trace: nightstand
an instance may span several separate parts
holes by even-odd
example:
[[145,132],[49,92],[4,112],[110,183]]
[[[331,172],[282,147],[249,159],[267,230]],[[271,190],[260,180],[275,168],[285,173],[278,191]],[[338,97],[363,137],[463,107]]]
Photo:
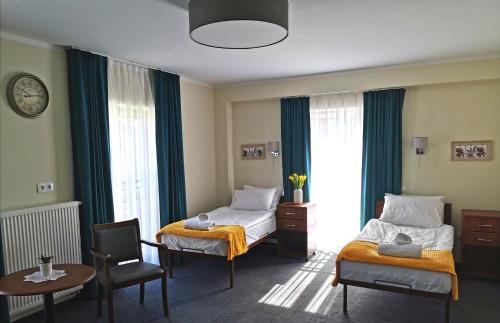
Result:
[[490,211],[482,210],[462,209],[462,255],[461,272],[465,276],[500,279],[500,211]]
[[285,256],[303,257],[307,262],[310,256],[314,254],[316,250],[315,231],[316,224],[315,203],[305,203],[301,204],[287,203],[283,203],[278,206],[277,215],[278,243],[278,254]]

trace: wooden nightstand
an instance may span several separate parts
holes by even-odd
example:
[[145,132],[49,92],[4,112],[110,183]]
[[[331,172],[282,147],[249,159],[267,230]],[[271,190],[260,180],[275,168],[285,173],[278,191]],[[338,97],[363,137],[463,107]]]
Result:
[[292,203],[283,203],[278,206],[277,217],[278,241],[278,255],[289,256],[303,257],[307,262],[310,256],[314,254],[316,250],[315,231],[316,224],[315,203],[294,204]]
[[465,276],[500,279],[500,211],[473,210],[469,209],[463,209],[462,212],[462,274]]

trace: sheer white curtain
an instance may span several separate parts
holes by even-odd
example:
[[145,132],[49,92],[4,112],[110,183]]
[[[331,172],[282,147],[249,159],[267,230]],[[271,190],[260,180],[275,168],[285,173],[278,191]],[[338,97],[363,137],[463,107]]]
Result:
[[312,169],[311,174],[311,200],[317,202],[317,217],[318,249],[325,251],[338,251],[359,232],[362,155],[363,110],[363,93],[345,93],[313,96],[310,99]]
[[[144,239],[152,240],[160,227],[159,202],[155,133],[155,108],[148,69],[108,59],[108,92],[112,183],[115,221],[120,221],[138,218],[140,223],[141,235]],[[143,255],[145,260],[151,262],[157,262],[157,254],[155,249],[143,245]]]

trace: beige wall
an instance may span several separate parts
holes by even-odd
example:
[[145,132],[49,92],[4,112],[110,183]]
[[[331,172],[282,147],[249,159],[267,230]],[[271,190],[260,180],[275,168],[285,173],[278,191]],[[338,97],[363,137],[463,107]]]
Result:
[[[0,210],[14,209],[46,204],[74,199],[73,186],[72,156],[67,83],[66,56],[61,48],[41,44],[44,48],[0,38],[0,80],[1,84],[0,103]],[[214,107],[213,88],[193,82],[181,80],[181,96],[188,215],[212,208],[216,205],[215,188],[214,122]],[[5,94],[10,78],[21,71],[38,75],[47,85],[50,95],[50,102],[47,111],[39,118],[31,120],[20,117],[10,108]],[[36,184],[49,181],[55,182],[55,191],[50,193],[36,194]]]
[[282,185],[282,177],[281,158],[275,158],[273,163],[273,159],[266,150],[266,159],[262,160],[241,160],[240,151],[241,144],[249,144],[264,143],[267,147],[267,142],[272,141],[281,141],[280,109],[279,100],[273,99],[274,100],[243,102],[234,104],[232,110],[233,138],[232,137],[233,151],[234,187],[238,189],[242,188],[244,184],[248,184],[265,187],[279,186]]
[[196,215],[203,211],[215,208],[216,204],[215,177],[215,149],[214,126],[214,107],[213,88],[206,86],[188,82],[181,81],[181,95],[184,150],[187,208],[188,216]]
[[[453,205],[453,222],[458,234],[460,230],[460,208],[500,209],[500,158],[497,152],[494,161],[484,162],[450,162],[450,146],[452,140],[495,140],[495,149],[499,151],[500,133],[500,60],[493,60],[393,69],[346,73],[256,84],[216,88],[216,107],[217,183],[219,205],[227,202],[230,197],[230,190],[242,184],[240,177],[251,178],[267,172],[266,167],[240,168],[241,161],[233,160],[237,154],[239,135],[249,139],[252,134],[240,129],[239,115],[245,106],[249,110],[241,115],[260,110],[260,115],[251,117],[263,122],[277,118],[276,112],[279,108],[278,96],[285,96],[400,86],[407,87],[403,117],[404,135],[403,160],[403,185],[406,193],[425,194],[444,194]],[[429,136],[429,148],[421,160],[421,170],[418,169],[418,161],[410,146],[412,136]],[[234,164],[234,170],[226,165]],[[279,120],[274,124],[279,128]],[[236,172],[245,171],[243,175]],[[261,130],[260,126],[255,135]]]
[[[406,92],[403,117],[403,184],[407,193],[418,194],[442,194],[447,196],[447,201],[452,203],[453,224],[460,233],[461,221],[460,213],[462,208],[472,208],[500,210],[500,79],[496,80],[422,86],[410,88]],[[451,161],[451,142],[465,140],[494,140],[494,159],[490,161],[463,162]],[[418,170],[418,159],[411,147],[412,136],[427,136],[429,143],[427,151],[421,158],[421,166]]]
[[[1,210],[20,208],[71,200],[73,199],[72,157],[67,87],[66,57],[64,51],[36,47],[0,38],[0,157],[0,206]],[[21,72],[30,73],[36,75],[42,79],[48,88],[50,97],[49,105],[44,114],[35,119],[26,119],[16,114],[11,108],[6,97],[8,82],[15,75]],[[54,182],[55,186],[54,192],[37,194],[35,185],[42,182]]]

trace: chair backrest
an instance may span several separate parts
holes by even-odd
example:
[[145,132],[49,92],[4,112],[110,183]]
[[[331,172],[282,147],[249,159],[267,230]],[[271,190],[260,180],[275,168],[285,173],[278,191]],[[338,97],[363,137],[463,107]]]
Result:
[[93,247],[96,251],[112,257],[112,263],[116,263],[136,259],[143,260],[142,256],[140,240],[140,232],[138,219],[134,219],[130,220],[106,224],[96,224],[92,225],[92,233]]

